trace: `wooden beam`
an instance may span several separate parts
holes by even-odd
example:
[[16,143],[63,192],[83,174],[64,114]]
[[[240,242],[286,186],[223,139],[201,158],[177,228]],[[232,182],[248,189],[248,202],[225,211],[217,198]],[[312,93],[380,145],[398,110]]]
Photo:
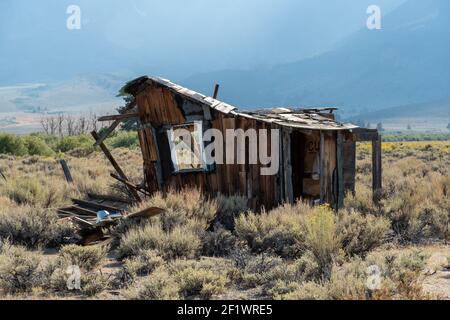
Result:
[[127,180],[120,177],[112,173],[109,175],[115,179],[124,184],[130,189],[132,189],[136,191],[136,192],[138,191],[148,196],[150,195],[147,191],[140,187],[136,185],[135,185]]
[[289,203],[294,203],[295,200],[294,197],[292,178],[291,150],[291,132],[283,128],[282,131],[282,135],[283,157],[284,179],[285,201]]
[[127,120],[133,118],[138,118],[140,114],[136,113],[124,113],[126,114],[111,115],[107,116],[103,116],[97,119],[101,122],[106,121],[120,121]]
[[126,219],[147,218],[150,218],[154,216],[158,215],[164,212],[166,210],[156,207],[151,207],[135,213],[132,213],[126,216]]
[[154,162],[156,172],[157,182],[161,192],[165,193],[164,186],[164,181],[162,165],[161,161],[160,148],[157,137],[157,134],[155,129],[152,125],[151,127],[152,133],[152,137],[154,141],[155,148],[157,159],[155,163]]
[[326,202],[326,178],[327,180],[325,169],[326,171],[326,164],[325,143],[325,139],[324,132],[320,130],[320,157],[319,155],[320,163],[320,200],[322,204]]
[[337,209],[342,208],[344,204],[345,191],[344,182],[344,134],[341,132],[337,132],[336,153],[336,157],[337,177],[338,181],[337,182]]
[[69,183],[73,183],[73,179],[69,168],[66,161],[63,159],[62,159],[58,162],[60,162],[62,168],[67,182]]
[[[116,120],[105,130],[97,140],[94,145],[95,146],[99,146],[114,130],[118,127],[121,122],[121,120]],[[125,108],[123,112],[124,113],[130,113],[132,109],[136,106],[136,100],[134,100],[128,104]]]
[[382,142],[380,134],[377,139],[372,141],[372,176],[373,194],[374,202],[378,202],[379,194],[382,188],[382,151],[381,146]]
[[[109,150],[104,143],[100,143],[99,147],[100,147],[103,152],[114,168],[120,177],[125,180],[129,180],[112,155]],[[132,195],[136,200],[137,202],[141,202],[142,201],[138,193],[134,189],[130,188],[129,189],[129,190]],[[91,134],[94,138],[97,141],[99,137],[96,131],[92,131]]]
[[100,210],[106,210],[114,212],[121,212],[125,210],[116,207],[100,204],[90,201],[83,200],[77,199],[72,199],[73,202],[79,205],[81,205],[93,208]]
[[217,99],[220,87],[220,86],[219,84],[215,84],[213,96],[214,99]]
[[88,193],[88,197],[94,199],[109,201],[115,202],[119,202],[127,204],[131,204],[133,202],[128,199],[125,199],[120,197],[108,195],[102,195],[98,194]]
[[353,138],[354,141],[370,141],[378,139],[379,134],[377,130],[378,129],[369,129],[361,128],[357,128],[352,130]]

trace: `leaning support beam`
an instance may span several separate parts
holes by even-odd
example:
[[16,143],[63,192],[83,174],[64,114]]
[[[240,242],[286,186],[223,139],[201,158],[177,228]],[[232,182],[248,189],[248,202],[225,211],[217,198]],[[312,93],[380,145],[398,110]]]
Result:
[[[116,161],[104,143],[100,143],[99,147],[100,147],[103,152],[114,168],[120,177],[125,180],[129,180],[125,174]],[[137,202],[141,202],[142,201],[138,193],[134,189],[130,188],[128,188],[130,192],[136,200]],[[99,139],[98,135],[96,131],[92,131],[91,134],[96,141]]]
[[373,190],[373,197],[375,203],[379,200],[379,194],[382,188],[382,153],[381,144],[382,144],[380,135],[378,135],[377,139],[372,140],[372,172],[373,176],[372,180]]
[[145,195],[149,196],[150,194],[146,191],[139,187],[133,184],[127,180],[120,177],[116,175],[111,173],[111,177],[126,185],[129,189],[132,189],[137,192],[138,191],[144,194]]

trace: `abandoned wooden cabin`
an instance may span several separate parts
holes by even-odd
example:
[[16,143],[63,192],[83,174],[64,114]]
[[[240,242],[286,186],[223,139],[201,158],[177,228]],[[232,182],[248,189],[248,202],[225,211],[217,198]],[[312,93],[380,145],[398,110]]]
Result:
[[[217,89],[212,98],[182,87],[167,80],[155,77],[141,77],[128,83],[123,90],[135,99],[123,110],[121,115],[105,117],[100,120],[114,120],[112,126],[100,137],[96,137],[98,146],[124,119],[137,118],[140,146],[142,151],[146,192],[151,193],[158,191],[178,190],[187,187],[196,187],[208,194],[241,195],[248,199],[250,207],[257,209],[262,207],[271,208],[285,202],[291,203],[300,198],[316,203],[327,203],[335,208],[342,207],[346,192],[355,192],[355,162],[357,141],[372,141],[373,165],[373,183],[374,195],[381,186],[381,140],[377,130],[360,128],[351,124],[344,124],[336,121],[333,112],[336,108],[300,109],[282,108],[248,112],[240,111],[235,107],[217,100]],[[193,132],[194,148],[198,154],[205,151],[205,146],[201,135],[212,128],[224,133],[228,129],[258,130],[268,129],[268,144],[257,143],[256,148],[267,148],[266,154],[271,154],[271,129],[279,129],[278,139],[279,167],[274,175],[262,175],[260,169],[265,166],[259,162],[255,163],[216,163],[207,165],[201,161],[197,166],[181,166],[173,155],[172,129],[181,127]],[[249,159],[250,146],[247,139],[245,146],[245,159]],[[236,159],[238,152],[234,152],[232,156]],[[228,157],[224,148],[224,157]]]

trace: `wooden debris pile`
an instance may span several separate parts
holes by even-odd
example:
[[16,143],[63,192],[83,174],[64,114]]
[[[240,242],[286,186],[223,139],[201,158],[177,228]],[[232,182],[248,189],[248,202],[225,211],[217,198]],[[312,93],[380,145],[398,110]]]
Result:
[[108,232],[108,227],[115,225],[119,221],[125,219],[148,219],[161,213],[165,210],[155,207],[147,208],[141,211],[132,213],[128,211],[131,204],[130,200],[107,195],[102,195],[88,194],[88,199],[72,199],[73,205],[63,208],[57,210],[58,216],[63,220],[69,220],[76,225],[79,232],[80,239],[79,243],[85,245],[92,244],[110,239]]

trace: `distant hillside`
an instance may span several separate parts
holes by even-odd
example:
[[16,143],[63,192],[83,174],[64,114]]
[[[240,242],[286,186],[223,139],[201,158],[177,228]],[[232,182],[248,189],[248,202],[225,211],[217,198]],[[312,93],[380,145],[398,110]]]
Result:
[[399,130],[404,130],[409,128],[421,131],[425,131],[448,132],[447,126],[450,124],[450,100],[446,100],[428,103],[421,103],[388,108],[366,113],[362,113],[349,119],[350,121],[357,122],[363,121],[374,125],[381,122],[386,129]]
[[[342,109],[345,117],[358,114],[362,111],[376,110],[403,105],[411,105],[426,101],[450,99],[450,58],[450,41],[450,0],[410,0],[383,18],[382,30],[361,30],[340,44],[335,50],[307,60],[265,68],[243,71],[231,70],[200,74],[185,80],[183,84],[206,93],[210,92],[214,82],[218,82],[222,84],[221,98],[237,105],[248,107],[255,107],[279,105],[336,105]],[[422,114],[427,117],[426,109],[421,109]]]
[[43,116],[56,113],[75,114],[93,114],[114,113],[115,109],[123,104],[123,100],[116,97],[118,91],[126,80],[113,75],[102,74],[79,76],[71,80],[48,83],[26,84],[11,86],[0,87],[0,131],[19,133],[28,133],[40,130],[39,120]]

